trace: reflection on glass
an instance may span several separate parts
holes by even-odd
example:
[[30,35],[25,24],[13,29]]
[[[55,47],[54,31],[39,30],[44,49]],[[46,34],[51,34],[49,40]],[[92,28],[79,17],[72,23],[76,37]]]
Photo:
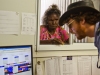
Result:
[[59,24],[59,19],[61,15],[61,12],[56,4],[53,4],[49,6],[47,10],[45,10],[45,12],[43,16],[42,23],[42,25],[40,25],[40,44],[43,45],[45,44],[46,45],[50,44],[55,45],[60,45],[69,44],[69,35],[67,31],[63,28],[60,26],[59,26],[58,22]]

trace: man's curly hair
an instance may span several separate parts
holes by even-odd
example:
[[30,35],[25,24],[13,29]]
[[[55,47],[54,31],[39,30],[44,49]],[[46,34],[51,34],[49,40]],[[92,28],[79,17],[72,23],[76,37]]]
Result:
[[100,13],[90,12],[79,12],[81,13],[71,14],[67,20],[66,20],[68,23],[69,19],[73,19],[77,21],[78,22],[79,22],[84,19],[85,19],[85,22],[91,25],[95,25],[99,20],[100,22]]

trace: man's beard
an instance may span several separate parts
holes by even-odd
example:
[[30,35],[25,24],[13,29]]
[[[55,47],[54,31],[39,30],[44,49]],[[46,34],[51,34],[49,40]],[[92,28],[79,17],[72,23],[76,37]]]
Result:
[[81,35],[77,35],[79,36],[76,36],[78,40],[81,40],[85,38],[87,36]]

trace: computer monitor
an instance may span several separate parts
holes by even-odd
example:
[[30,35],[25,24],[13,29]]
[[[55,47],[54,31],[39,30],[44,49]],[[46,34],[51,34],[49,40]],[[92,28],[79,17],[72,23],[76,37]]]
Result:
[[32,61],[33,57],[32,59],[32,45],[21,45],[19,46],[6,46],[0,47],[0,75],[33,75],[33,71],[32,73],[33,69],[33,64],[32,66],[33,62],[32,64],[33,59]]

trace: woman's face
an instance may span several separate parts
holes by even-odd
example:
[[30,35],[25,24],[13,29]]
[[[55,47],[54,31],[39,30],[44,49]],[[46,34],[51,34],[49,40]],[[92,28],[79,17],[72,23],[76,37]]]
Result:
[[56,14],[52,14],[48,16],[47,23],[49,28],[52,29],[56,29],[58,26],[59,16],[56,15]]

